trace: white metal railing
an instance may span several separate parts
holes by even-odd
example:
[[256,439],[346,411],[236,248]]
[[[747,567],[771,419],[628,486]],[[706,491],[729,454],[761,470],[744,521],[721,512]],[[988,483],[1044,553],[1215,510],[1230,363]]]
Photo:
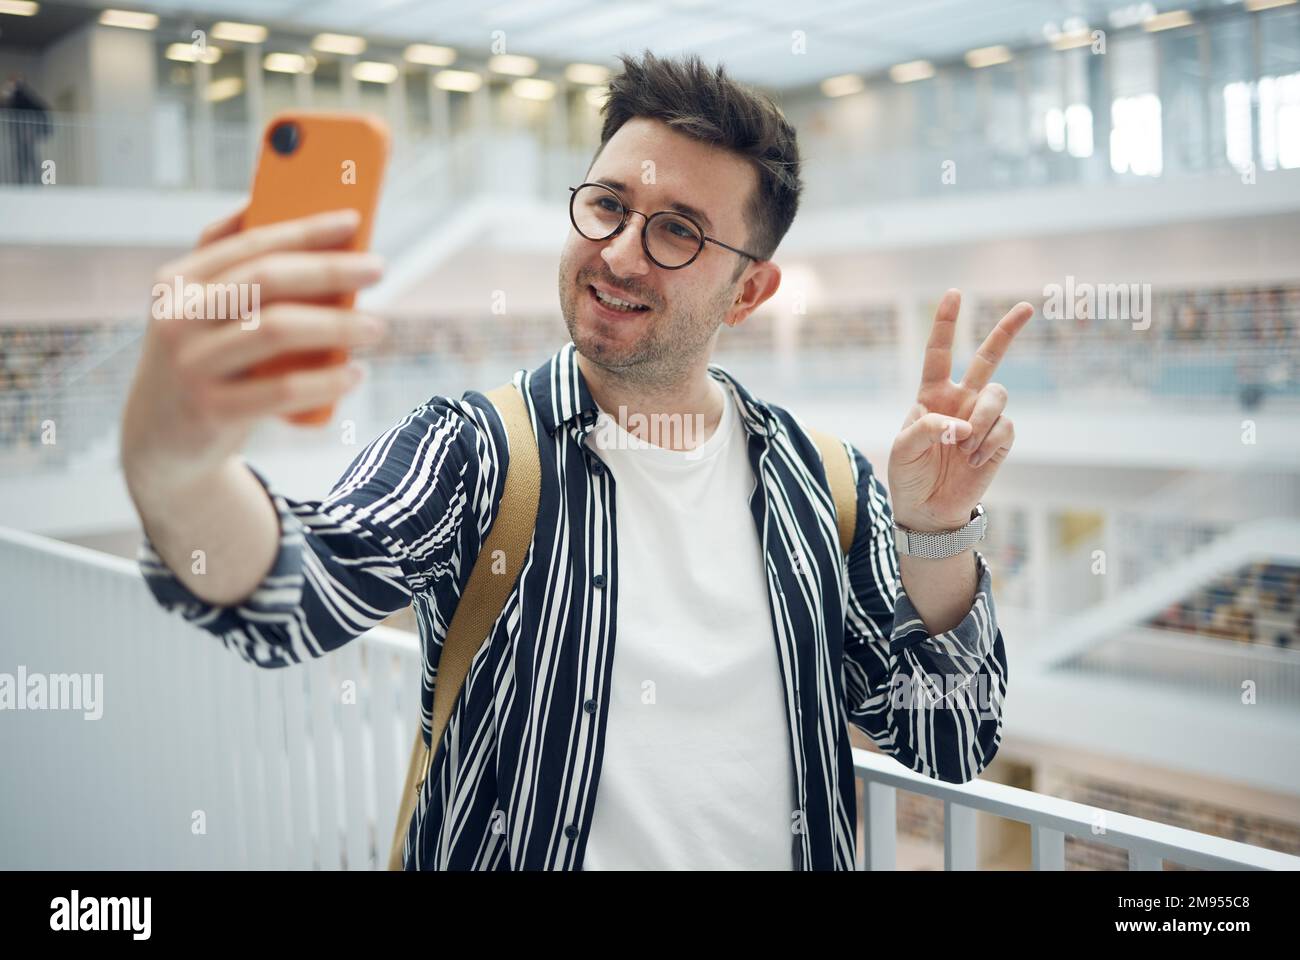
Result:
[[[1027,663],[1037,669],[1059,668],[1096,649],[1100,643],[1128,635],[1134,628],[1173,605],[1185,602],[1194,591],[1223,577],[1235,574],[1242,566],[1261,559],[1300,564],[1300,521],[1283,514],[1236,524],[1224,534],[1152,572],[1140,581],[1140,588],[1123,590],[1111,599],[1058,624],[1047,640],[1025,651]],[[1267,665],[1261,658],[1269,655],[1270,647],[1262,645],[1238,646],[1238,654],[1257,663],[1246,676],[1253,677]]]
[[1300,870],[1300,857],[989,781],[976,780],[962,785],[939,781],[907,769],[892,758],[863,749],[853,749],[855,774],[863,781],[863,811],[860,817],[864,839],[859,848],[859,869],[896,870],[896,796],[899,789],[944,801],[944,870],[972,870],[978,868],[977,812],[981,812],[1028,825],[1032,835],[1031,862],[1033,870],[1065,870],[1065,837],[1069,835],[1126,849],[1131,870],[1161,870],[1165,861],[1199,869]]
[[[88,446],[110,437],[118,423],[139,351],[139,328],[125,335],[85,370],[69,370],[22,389],[0,390],[0,472],[9,472],[10,451],[29,449],[39,442],[40,426],[48,418],[58,425],[61,446],[42,458],[50,466],[63,466]],[[901,392],[903,367],[899,346],[781,349],[769,340],[721,347],[714,360],[733,370],[758,395],[790,402],[866,396],[891,397]],[[542,346],[528,356],[500,344],[481,329],[456,346],[412,355],[358,353],[358,359],[369,359],[371,376],[358,392],[371,419],[363,426],[387,427],[416,403],[440,392],[458,397],[464,389],[485,387],[478,373],[486,370],[498,376],[537,364],[563,341],[562,333],[538,339]],[[1052,381],[1052,367],[1032,356],[1006,360],[997,377],[1015,396],[1057,405],[1092,403],[1092,395]],[[1180,382],[1179,392],[1162,395],[1188,413],[1201,405],[1208,412],[1221,412],[1226,401],[1219,393],[1197,394],[1203,382],[1192,373],[1176,376],[1177,368],[1168,368],[1164,383]],[[1300,383],[1291,379],[1268,398],[1266,410],[1292,409],[1300,399]],[[1122,395],[1113,391],[1097,401],[1099,411],[1120,402]],[[1160,395],[1137,390],[1127,398],[1158,399]],[[442,325],[441,317],[427,319],[431,330]],[[1060,355],[1054,359],[1062,370],[1069,362]],[[956,359],[956,368],[965,367],[965,359]],[[546,328],[559,330],[558,321]]]
[[1240,702],[1244,677],[1252,682],[1257,703],[1294,708],[1300,707],[1300,650],[1259,643],[1246,644],[1190,632],[1146,627],[1135,627],[1097,645],[1065,665],[1066,669],[1160,685],[1175,686],[1232,702]]
[[[85,719],[85,710],[16,710],[0,724],[3,787],[0,791],[0,869],[279,868],[384,868],[411,739],[418,723],[419,645],[414,636],[378,627],[318,660],[274,671],[252,667],[210,635],[158,609],[131,562],[25,533],[0,528],[0,672],[100,676],[100,719]],[[886,757],[855,749],[855,772],[865,780],[861,866],[892,870],[896,844],[895,793],[900,788],[944,800],[947,869],[976,867],[975,811],[982,811],[1031,825],[1036,869],[1062,868],[1064,835],[1086,836],[1127,848],[1135,868],[1156,869],[1164,858],[1191,866],[1266,869],[1300,869],[1300,858],[993,783],[947,784],[912,772]]]
[[324,658],[285,669],[260,669],[246,663],[214,637],[157,608],[133,562],[24,533],[0,529],[0,673],[99,675],[102,680],[102,717],[86,720],[83,711],[43,709],[10,712],[0,724],[3,787],[0,791],[0,868],[127,869],[156,868],[296,869],[385,868],[396,819],[399,795],[419,714],[419,643],[411,634],[377,627]]
[[249,179],[251,148],[246,123],[212,123],[208,142],[197,143],[198,127],[181,116],[164,112],[131,114],[81,114],[51,111],[43,123],[31,116],[31,111],[0,110],[0,186],[31,186],[60,185],[152,189],[244,189]]
[[[0,185],[39,185],[48,174],[43,164],[53,161],[58,183],[85,186],[211,190],[246,190],[256,149],[257,133],[248,122],[199,121],[189,114],[187,105],[169,102],[148,114],[80,114],[50,111],[43,123],[26,111],[0,111]],[[962,192],[1007,192],[1059,184],[1119,183],[1133,178],[1111,172],[1108,164],[1082,161],[1042,148],[1004,149],[977,143],[889,148],[865,141],[847,146],[805,134],[803,208],[827,210],[862,203],[892,203],[902,199],[947,196],[953,189],[943,171],[956,171]],[[564,188],[580,179],[596,150],[597,143],[556,146],[529,128],[472,128],[452,136],[495,144],[474,172],[509,183],[513,191],[540,199],[563,197]],[[1214,176],[1239,180],[1242,172],[1223,162],[1204,171],[1167,170],[1160,179]],[[446,138],[396,136],[394,160],[407,151],[423,153]]]

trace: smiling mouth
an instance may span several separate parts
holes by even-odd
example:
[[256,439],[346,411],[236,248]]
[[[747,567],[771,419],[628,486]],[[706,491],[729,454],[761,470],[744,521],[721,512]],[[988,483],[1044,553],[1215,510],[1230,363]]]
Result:
[[598,305],[612,312],[631,314],[644,313],[650,310],[650,306],[634,304],[628,301],[613,297],[598,290],[592,285],[588,285],[589,294]]

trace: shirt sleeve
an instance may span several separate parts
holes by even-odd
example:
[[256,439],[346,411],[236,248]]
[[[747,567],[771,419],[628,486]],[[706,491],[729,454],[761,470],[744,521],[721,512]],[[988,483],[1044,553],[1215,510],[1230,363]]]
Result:
[[431,613],[439,623],[450,618],[439,616],[438,596],[452,609],[462,578],[481,544],[479,518],[491,495],[479,458],[475,424],[468,405],[437,398],[415,409],[360,452],[323,500],[291,498],[275,488],[254,465],[247,465],[269,495],[279,519],[280,543],[271,569],[249,596],[237,604],[216,605],[200,599],[164,564],[146,534],[136,557],[147,586],[161,607],[212,634],[252,664],[269,668],[286,666],[327,654],[410,604],[415,593],[431,586]]
[[1006,653],[992,598],[990,569],[983,555],[975,547],[978,583],[972,609],[957,626],[932,637],[903,588],[895,546],[892,509],[885,487],[861,452],[851,446],[858,500],[855,534],[848,561],[844,651],[844,691],[849,719],[881,749],[907,767],[932,778],[955,783],[970,782],[990,764],[1000,744],[1007,675]]

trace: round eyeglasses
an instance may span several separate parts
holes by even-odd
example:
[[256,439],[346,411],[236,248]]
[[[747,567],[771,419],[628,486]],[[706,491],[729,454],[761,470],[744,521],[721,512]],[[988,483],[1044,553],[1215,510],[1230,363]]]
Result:
[[706,241],[758,262],[764,259],[705,235],[703,229],[688,215],[670,211],[662,211],[649,215],[628,208],[616,191],[606,185],[597,183],[584,183],[571,188],[570,217],[574,227],[583,238],[595,241],[606,240],[620,233],[626,224],[629,213],[637,213],[645,219],[641,235],[643,248],[648,258],[663,269],[679,269],[689,265],[697,258]]

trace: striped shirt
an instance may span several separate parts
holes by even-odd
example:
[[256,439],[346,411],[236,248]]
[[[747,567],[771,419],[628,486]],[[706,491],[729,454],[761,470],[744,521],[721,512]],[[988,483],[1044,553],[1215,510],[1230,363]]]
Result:
[[[792,869],[855,869],[856,795],[849,722],[907,768],[947,782],[969,782],[991,762],[1000,744],[1008,661],[995,617],[988,563],[976,549],[978,584],[972,609],[955,628],[931,637],[902,587],[886,488],[860,450],[848,443],[858,498],[856,530],[848,558],[840,552],[832,497],[817,448],[793,413],[755,398],[722,366],[709,364],[709,374],[730,391],[741,412],[749,461],[757,481],[748,503],[761,546],[798,806],[791,814]],[[539,446],[542,485],[534,541],[504,609],[471,665],[406,832],[403,865],[413,869],[581,869],[599,782],[613,663],[619,581],[613,480],[588,438],[599,412],[569,342],[545,363],[512,379],[526,400]],[[423,649],[422,728],[430,741],[432,695],[442,646],[459,596],[500,506],[509,454],[503,421],[484,394],[469,390],[458,400],[436,395],[364,447],[323,500],[296,500],[281,494],[250,464],[278,510],[282,536],[273,567],[258,588],[239,605],[217,606],[197,598],[163,564],[146,536],[140,547],[139,564],[154,598],[259,667],[281,667],[326,654],[413,604]]]

